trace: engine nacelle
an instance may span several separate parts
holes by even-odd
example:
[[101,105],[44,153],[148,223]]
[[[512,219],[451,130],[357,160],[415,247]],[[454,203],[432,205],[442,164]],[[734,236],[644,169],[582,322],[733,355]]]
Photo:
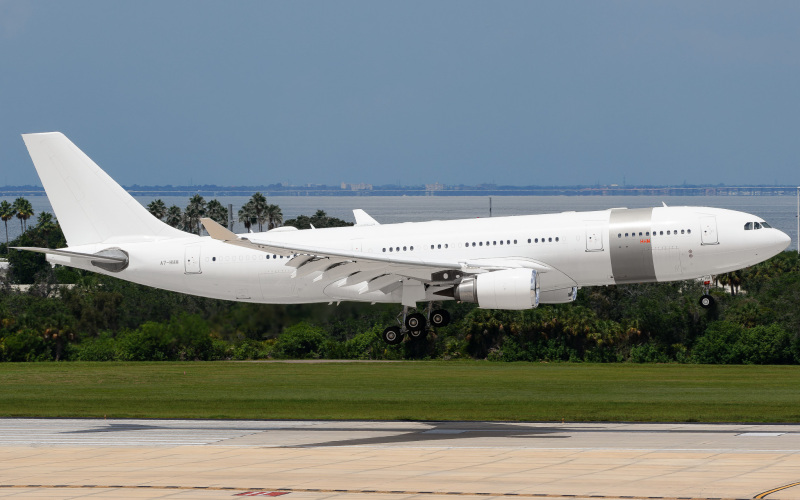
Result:
[[456,300],[473,303],[477,303],[480,308],[491,309],[520,310],[536,308],[539,303],[539,284],[537,271],[529,269],[508,269],[480,274],[463,281],[453,289],[453,293]]
[[572,302],[576,300],[578,287],[573,287],[544,291],[540,292],[540,303],[545,304],[559,304]]

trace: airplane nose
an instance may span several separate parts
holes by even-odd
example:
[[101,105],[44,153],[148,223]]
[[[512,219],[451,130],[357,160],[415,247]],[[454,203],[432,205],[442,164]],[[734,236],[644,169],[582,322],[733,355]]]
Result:
[[785,233],[777,229],[776,240],[776,252],[778,253],[786,249],[790,245],[791,241],[791,237]]

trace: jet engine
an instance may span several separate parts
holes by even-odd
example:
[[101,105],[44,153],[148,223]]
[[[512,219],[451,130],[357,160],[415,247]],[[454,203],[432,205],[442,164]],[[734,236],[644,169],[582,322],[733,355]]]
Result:
[[453,289],[453,296],[456,300],[473,303],[477,303],[480,308],[493,309],[518,310],[531,309],[537,307],[539,302],[539,284],[537,271],[529,269],[509,269],[479,274],[464,280]]

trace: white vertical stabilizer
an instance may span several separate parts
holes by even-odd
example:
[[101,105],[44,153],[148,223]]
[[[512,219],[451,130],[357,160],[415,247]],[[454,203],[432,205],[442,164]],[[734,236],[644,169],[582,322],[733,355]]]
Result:
[[22,136],[69,246],[77,246],[96,243],[147,241],[170,238],[183,238],[191,236],[168,225],[157,219],[60,132],[26,134]]

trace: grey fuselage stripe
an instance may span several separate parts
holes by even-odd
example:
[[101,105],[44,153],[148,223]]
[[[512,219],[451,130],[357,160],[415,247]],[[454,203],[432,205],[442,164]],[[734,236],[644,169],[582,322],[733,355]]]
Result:
[[609,243],[612,271],[615,282],[619,284],[637,282],[652,282],[656,280],[651,241],[652,221],[652,207],[642,209],[611,209],[609,224]]

